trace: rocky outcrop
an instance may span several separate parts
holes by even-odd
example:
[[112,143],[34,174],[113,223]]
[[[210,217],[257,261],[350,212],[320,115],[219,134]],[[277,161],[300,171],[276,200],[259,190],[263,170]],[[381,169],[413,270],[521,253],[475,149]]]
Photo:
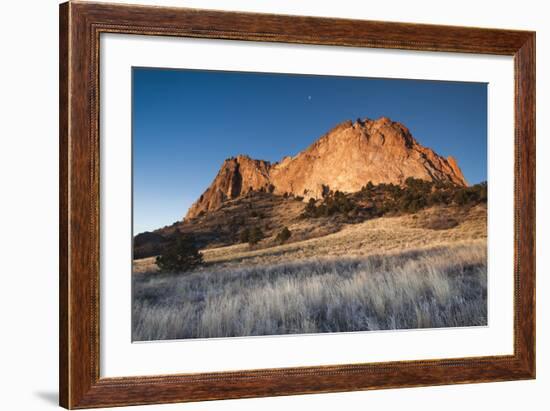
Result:
[[187,214],[187,218],[196,216],[205,211],[218,209],[225,200],[236,198],[243,195],[252,190],[258,191],[268,189],[270,182],[269,171],[271,167],[271,163],[261,160],[255,160],[243,155],[240,155],[234,158],[230,158],[225,160],[211,185],[190,208]]
[[445,158],[417,142],[406,127],[385,117],[376,120],[365,119],[354,122],[347,121],[338,125],[307,148],[294,157],[286,157],[279,162],[274,164],[261,160],[255,160],[243,155],[225,160],[213,182],[188,211],[186,218],[194,218],[202,212],[218,209],[225,200],[236,198],[245,194],[251,190],[258,191],[268,190],[276,194],[288,193],[308,198],[320,198],[326,190],[339,190],[345,192],[354,192],[359,190],[370,181],[374,184],[385,183],[401,184],[409,177],[432,181],[446,182],[461,186],[468,185],[454,157]]

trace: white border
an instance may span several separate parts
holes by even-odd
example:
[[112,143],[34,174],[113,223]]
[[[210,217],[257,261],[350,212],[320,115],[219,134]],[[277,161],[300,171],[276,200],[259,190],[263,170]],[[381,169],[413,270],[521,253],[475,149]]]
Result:
[[[101,243],[100,314],[101,354],[100,363],[101,377],[148,375],[299,366],[509,354],[513,353],[513,184],[514,144],[513,121],[513,63],[510,57],[366,49],[198,39],[188,39],[112,34],[101,34],[100,102],[101,128]],[[131,247],[131,66],[142,66],[244,71],[340,75],[489,82],[489,171],[489,326],[457,329],[421,330],[265,337],[183,341],[143,344],[131,344],[131,277],[129,259]]]

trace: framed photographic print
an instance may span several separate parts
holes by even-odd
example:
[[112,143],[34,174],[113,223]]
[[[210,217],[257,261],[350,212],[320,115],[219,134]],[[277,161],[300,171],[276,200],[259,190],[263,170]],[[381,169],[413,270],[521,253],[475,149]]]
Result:
[[527,379],[535,376],[535,32],[211,11],[191,9],[71,2],[60,5],[60,404],[68,409]]

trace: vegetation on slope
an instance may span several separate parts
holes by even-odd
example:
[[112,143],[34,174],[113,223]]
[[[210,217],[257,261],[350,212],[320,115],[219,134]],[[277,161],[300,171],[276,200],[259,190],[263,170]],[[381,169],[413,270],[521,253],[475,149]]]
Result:
[[339,191],[328,191],[321,201],[310,200],[303,210],[302,217],[311,218],[328,217],[336,214],[345,216],[355,221],[378,217],[388,214],[413,213],[427,207],[443,205],[471,206],[487,202],[487,186],[485,182],[469,187],[462,187],[447,183],[432,182],[408,177],[403,186],[383,183],[375,185],[370,182],[357,193],[346,194]]
[[179,235],[174,243],[164,249],[160,255],[156,257],[155,261],[160,271],[177,273],[178,272],[185,272],[193,269],[199,266],[203,263],[203,257],[194,243],[192,237],[180,234]]
[[219,210],[212,211],[195,218],[183,221],[179,221],[152,232],[141,233],[134,237],[134,260],[157,255],[177,239],[178,231],[184,234],[192,235],[196,246],[201,249],[217,247],[249,242],[247,236],[254,229],[258,235],[260,230],[263,235],[256,236],[259,243],[263,238],[273,239],[281,229],[292,224],[297,219],[303,207],[303,203],[299,199],[281,196],[265,192],[254,191],[241,198],[227,201]]
[[[300,241],[305,239],[319,237],[339,231],[348,223],[356,224],[383,216],[391,216],[411,214],[430,207],[453,207],[467,209],[479,204],[485,204],[487,200],[487,185],[483,183],[470,187],[460,187],[449,184],[435,183],[409,178],[403,186],[388,184],[375,185],[368,183],[359,192],[346,194],[338,191],[334,192],[327,190],[326,195],[320,200],[311,200],[304,205],[303,198],[289,195],[281,196],[267,192],[251,191],[244,197],[228,201],[218,210],[212,211],[195,218],[167,226],[152,233],[141,233],[134,238],[134,260],[157,255],[173,244],[180,234],[192,235],[196,247],[203,249],[215,248],[245,243],[254,248],[270,247],[279,243]],[[292,231],[292,237],[282,239],[287,234],[280,234],[285,227]],[[440,228],[450,228],[446,222]]]

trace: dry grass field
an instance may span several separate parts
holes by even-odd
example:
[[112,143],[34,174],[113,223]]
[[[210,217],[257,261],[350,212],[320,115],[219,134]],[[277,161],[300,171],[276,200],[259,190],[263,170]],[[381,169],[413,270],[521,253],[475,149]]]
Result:
[[[272,238],[267,238],[254,248],[244,244],[202,250],[206,265],[191,273],[179,274],[158,274],[153,257],[135,261],[133,280],[133,339],[137,341],[167,339],[198,338],[305,333],[336,332],[485,325],[487,321],[486,286],[486,205],[478,205],[471,208],[437,207],[422,210],[415,214],[373,219],[361,223],[344,225],[338,232],[304,240],[296,239],[288,244],[274,245]],[[307,232],[307,222],[297,221],[288,227],[293,232]]]

